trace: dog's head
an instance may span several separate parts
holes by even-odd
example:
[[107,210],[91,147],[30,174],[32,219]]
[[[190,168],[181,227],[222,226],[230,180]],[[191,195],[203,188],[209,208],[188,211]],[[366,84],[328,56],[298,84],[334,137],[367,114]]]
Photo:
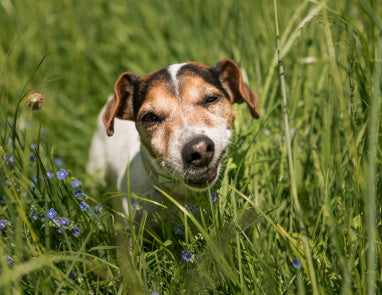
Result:
[[142,142],[152,157],[165,172],[194,190],[202,190],[214,184],[218,177],[222,161],[226,153],[229,144],[235,113],[232,107],[233,103],[246,102],[252,117],[257,119],[259,115],[257,110],[258,98],[242,80],[242,76],[239,68],[232,60],[224,59],[211,68],[199,63],[192,62],[172,65],[142,77],[130,72],[123,73],[116,82],[114,96],[107,106],[103,118],[109,137],[114,134],[114,118],[135,121]]

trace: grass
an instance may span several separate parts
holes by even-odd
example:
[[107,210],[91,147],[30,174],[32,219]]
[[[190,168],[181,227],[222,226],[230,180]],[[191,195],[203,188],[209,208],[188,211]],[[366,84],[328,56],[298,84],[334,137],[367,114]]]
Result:
[[[374,0],[334,1],[181,1],[20,1],[0,1],[0,196],[0,294],[167,294],[382,294],[381,200],[382,184],[381,88],[382,28],[382,5]],[[215,203],[207,198],[194,208],[177,202],[163,192],[164,204],[176,212],[174,221],[166,222],[156,217],[161,230],[148,239],[144,232],[144,224],[135,224],[136,231],[128,232],[109,203],[118,196],[113,187],[105,187],[86,173],[87,154],[97,115],[120,73],[127,70],[143,75],[169,64],[193,60],[212,65],[224,58],[232,58],[245,72],[250,85],[260,96],[260,120],[253,121],[244,105],[235,106],[234,139],[229,153]],[[43,109],[33,112],[26,107],[25,98],[33,92],[43,93],[45,100]],[[132,234],[133,254],[117,252],[116,233],[124,236]],[[76,197],[71,182],[81,179],[83,195]],[[55,173],[65,168],[68,176],[60,181]],[[57,218],[50,219],[46,214],[53,207]],[[181,234],[174,233],[175,226],[181,226]]]

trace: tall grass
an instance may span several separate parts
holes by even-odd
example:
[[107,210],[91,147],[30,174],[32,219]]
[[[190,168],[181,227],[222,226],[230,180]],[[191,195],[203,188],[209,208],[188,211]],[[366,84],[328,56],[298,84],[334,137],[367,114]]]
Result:
[[[376,1],[359,0],[349,1],[194,1],[26,1],[0,1],[0,220],[0,294],[153,294],[382,294],[381,214],[381,169],[382,165],[381,104],[382,5]],[[95,119],[120,73],[127,70],[142,75],[172,63],[194,60],[211,65],[226,57],[234,59],[245,72],[251,87],[259,94],[261,119],[253,121],[244,106],[235,106],[234,137],[220,185],[208,194],[218,193],[216,202],[207,194],[191,196],[189,203],[180,203],[158,188],[155,192],[162,195],[163,203],[157,210],[173,211],[173,220],[163,220],[159,214],[154,216],[159,228],[155,233],[145,229],[146,218],[138,225],[109,205],[120,196],[113,187],[98,182],[85,172],[89,143],[95,128]],[[32,111],[25,106],[26,97],[33,92],[43,93],[46,102],[40,111]],[[117,250],[119,243],[132,237],[132,253]],[[76,179],[83,182],[77,188],[71,185]],[[66,178],[55,173],[65,168]],[[129,195],[131,207],[136,196]]]

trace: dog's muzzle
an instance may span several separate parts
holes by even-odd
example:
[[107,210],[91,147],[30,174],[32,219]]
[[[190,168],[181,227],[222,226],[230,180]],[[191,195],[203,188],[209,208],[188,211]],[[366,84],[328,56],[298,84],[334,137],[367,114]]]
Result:
[[215,181],[218,175],[218,166],[220,163],[211,167],[211,163],[213,159],[215,151],[215,143],[208,137],[203,135],[194,138],[185,144],[182,150],[182,155],[183,163],[185,168],[186,174],[185,180],[186,184],[195,188],[201,188],[206,187]]
[[184,145],[182,152],[182,156],[185,167],[190,168],[198,168],[207,167],[212,160],[214,155],[215,146],[212,140],[206,136],[201,136],[194,138]]

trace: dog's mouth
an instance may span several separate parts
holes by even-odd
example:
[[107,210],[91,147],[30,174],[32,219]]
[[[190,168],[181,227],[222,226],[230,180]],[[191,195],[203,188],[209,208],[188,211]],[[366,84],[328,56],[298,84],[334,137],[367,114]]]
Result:
[[224,150],[221,154],[216,163],[214,166],[209,168],[205,171],[203,171],[199,173],[194,173],[186,175],[183,179],[186,185],[194,189],[199,189],[201,190],[206,189],[213,184],[214,184],[218,177],[220,172],[221,164],[226,154],[226,150]]
[[220,167],[220,163],[218,166],[213,169],[210,169],[206,172],[200,175],[191,177],[186,177],[184,180],[186,184],[192,187],[199,188],[204,188],[208,186],[214,182],[217,179],[218,175],[218,170]]

